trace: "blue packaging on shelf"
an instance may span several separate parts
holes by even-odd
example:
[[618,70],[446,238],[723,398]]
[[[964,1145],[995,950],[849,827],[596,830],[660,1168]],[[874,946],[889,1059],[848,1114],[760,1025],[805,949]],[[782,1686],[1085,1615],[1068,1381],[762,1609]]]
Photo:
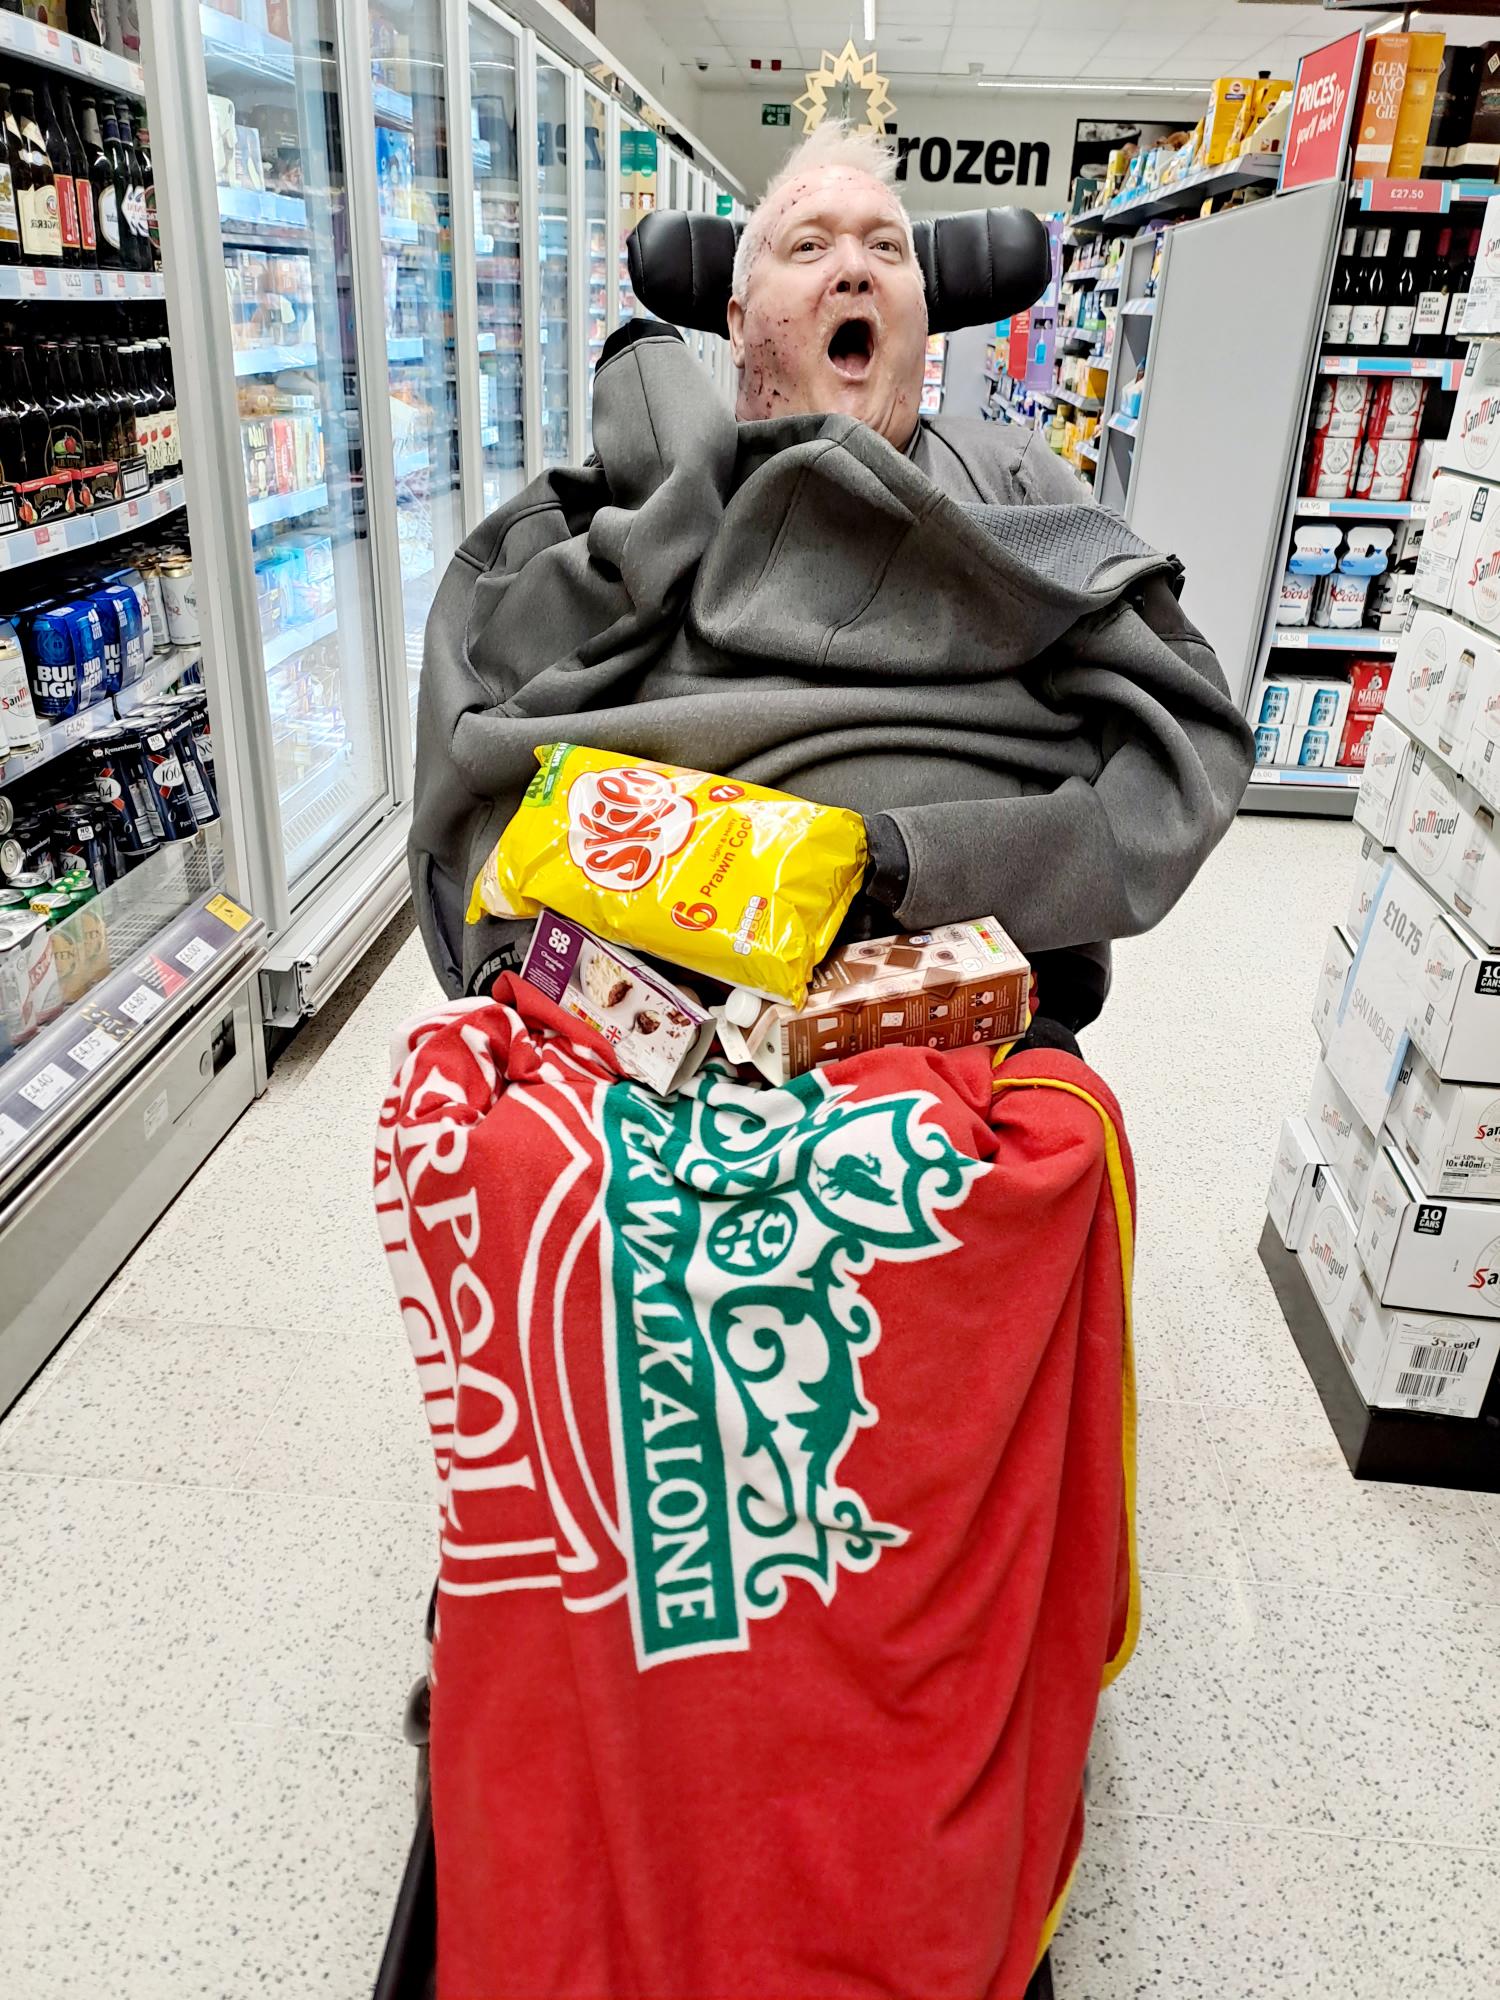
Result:
[[64,720],[101,699],[106,691],[105,647],[100,618],[92,602],[51,602],[20,613],[18,631],[32,684],[38,714],[48,720]]

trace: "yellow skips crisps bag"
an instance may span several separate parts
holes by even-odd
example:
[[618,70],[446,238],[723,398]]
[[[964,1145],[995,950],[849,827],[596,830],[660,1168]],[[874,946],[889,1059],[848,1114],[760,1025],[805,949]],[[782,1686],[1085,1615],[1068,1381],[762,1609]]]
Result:
[[698,771],[559,742],[537,749],[541,767],[473,886],[467,919],[535,917],[546,906],[601,936],[725,982],[801,1006],[812,970],[827,952],[862,878],[867,852],[861,816]]

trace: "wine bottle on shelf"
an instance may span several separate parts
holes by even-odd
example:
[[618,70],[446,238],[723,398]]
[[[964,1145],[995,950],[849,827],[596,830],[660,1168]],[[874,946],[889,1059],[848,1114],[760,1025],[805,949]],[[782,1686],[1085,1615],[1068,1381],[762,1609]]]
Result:
[[8,130],[9,86],[0,81],[0,264],[15,264],[20,259],[20,231],[14,191]]
[[86,267],[95,267],[99,262],[93,186],[89,157],[75,119],[71,94],[63,90],[59,115],[63,138],[67,148],[77,201],[81,260]]
[[1464,318],[1467,305],[1469,283],[1481,240],[1481,229],[1475,228],[1469,231],[1461,249],[1457,249],[1453,262],[1450,297],[1444,332],[1449,342],[1464,339]]
[[1441,349],[1449,302],[1448,273],[1452,249],[1453,229],[1446,225],[1440,228],[1432,260],[1424,275],[1419,289],[1414,324],[1414,335],[1420,352],[1430,354]]
[[71,486],[71,499],[67,511],[87,510],[91,505],[91,495],[78,478],[83,462],[81,412],[66,379],[61,348],[56,341],[41,343],[39,351],[42,365],[42,405],[48,424],[48,454],[54,474]]
[[12,169],[23,261],[62,265],[62,242],[55,177],[36,119],[32,91],[18,88],[11,95],[8,130],[11,141]]
[[81,40],[102,47],[106,45],[106,32],[104,0],[67,0],[66,15],[69,33]]
[[160,236],[153,165],[150,148],[150,140],[144,104],[141,108],[139,127],[136,137],[136,149],[140,167],[147,223],[153,265],[160,266]]
[[118,216],[120,263],[126,270],[140,270],[139,243],[133,220],[133,159],[127,160],[120,133],[116,106],[113,100],[102,99],[101,107],[104,152],[109,162]]
[[89,174],[93,189],[93,205],[97,242],[97,258],[100,268],[118,269],[126,264],[121,238],[118,194],[113,166],[101,129],[100,116],[95,99],[86,95],[81,101],[82,129]]
[[77,197],[70,158],[58,117],[50,86],[43,86],[38,111],[38,125],[53,171],[64,266],[77,268],[81,263],[81,243]]
[[1332,349],[1348,346],[1350,335],[1350,318],[1353,302],[1356,271],[1355,256],[1357,230],[1350,225],[1344,230],[1324,327],[1324,344]]
[[1379,346],[1384,325],[1386,296],[1386,265],[1390,244],[1390,230],[1386,228],[1365,231],[1361,240],[1360,276],[1350,323],[1350,342],[1356,349]]
[[1421,233],[1419,228],[1407,229],[1399,258],[1395,262],[1388,289],[1388,299],[1381,339],[1381,348],[1395,352],[1408,352],[1412,345],[1420,278]]
[[136,268],[143,271],[155,269],[156,260],[151,241],[147,203],[141,159],[135,141],[128,105],[122,100],[116,105],[116,121],[130,186],[129,205],[127,221],[135,240]]
[[60,343],[63,375],[75,413],[80,449],[80,462],[75,476],[78,489],[77,501],[80,510],[113,504],[117,497],[117,465],[107,459],[103,443],[102,412],[84,376],[81,344],[75,337]]

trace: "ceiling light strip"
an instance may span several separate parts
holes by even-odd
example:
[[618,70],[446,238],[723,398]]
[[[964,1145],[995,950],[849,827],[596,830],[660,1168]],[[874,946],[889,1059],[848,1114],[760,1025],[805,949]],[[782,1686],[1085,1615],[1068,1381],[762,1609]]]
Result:
[[1005,91],[1040,91],[1063,92],[1081,96],[1093,94],[1170,95],[1202,95],[1209,87],[1209,80],[1194,82],[1162,81],[1148,79],[1069,79],[999,78],[982,76],[975,79],[978,88]]

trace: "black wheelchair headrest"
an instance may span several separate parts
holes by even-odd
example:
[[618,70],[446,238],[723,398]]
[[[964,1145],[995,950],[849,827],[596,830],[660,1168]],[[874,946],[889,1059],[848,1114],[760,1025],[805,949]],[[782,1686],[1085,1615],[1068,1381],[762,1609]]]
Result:
[[[915,255],[924,275],[930,333],[945,332],[1011,316],[1035,302],[1050,281],[1050,247],[1045,226],[1037,215],[1017,208],[977,210],[912,223]],[[735,252],[743,225],[729,218],[689,212],[655,210],[646,213],[628,237],[629,278],[636,297],[656,316],[676,326],[725,335]]]

